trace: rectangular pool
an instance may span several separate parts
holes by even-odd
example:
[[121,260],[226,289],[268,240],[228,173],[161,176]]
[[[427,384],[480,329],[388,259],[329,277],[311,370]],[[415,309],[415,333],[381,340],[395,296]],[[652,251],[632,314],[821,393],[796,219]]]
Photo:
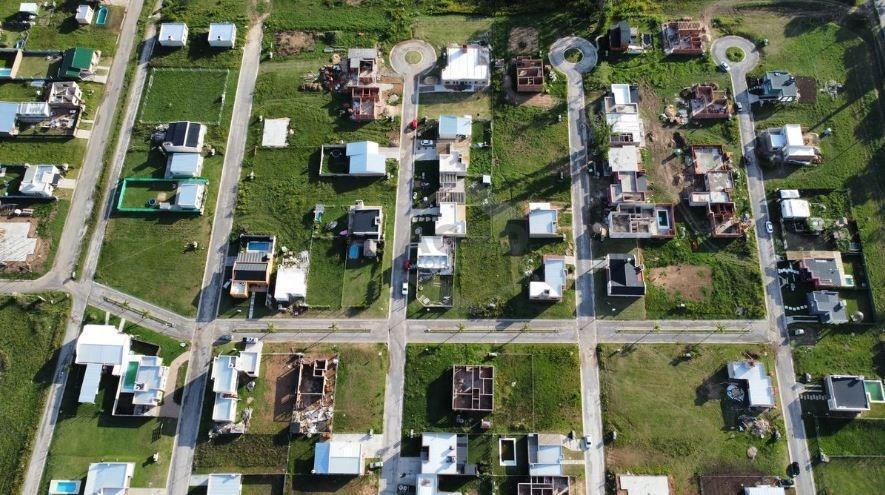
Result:
[[271,248],[271,243],[264,241],[251,241],[247,243],[246,250],[252,252],[268,252]]
[[81,482],[78,480],[51,480],[49,490],[49,495],[63,495],[78,494],[80,490],[80,486]]
[[138,361],[128,361],[127,367],[124,378],[123,385],[123,390],[131,390],[134,386],[136,380],[139,367]]

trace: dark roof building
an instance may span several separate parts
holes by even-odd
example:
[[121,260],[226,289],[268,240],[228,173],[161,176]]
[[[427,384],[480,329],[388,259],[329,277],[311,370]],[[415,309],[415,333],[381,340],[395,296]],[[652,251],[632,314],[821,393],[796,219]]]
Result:
[[206,128],[201,123],[182,121],[170,123],[166,129],[162,144],[163,150],[168,153],[177,152],[200,152],[202,149]]
[[378,206],[365,206],[362,201],[358,201],[355,205],[350,207],[348,214],[348,231],[351,236],[379,239],[382,237],[383,227],[383,218],[382,207]]
[[759,95],[759,100],[786,102],[792,102],[798,100],[800,96],[796,79],[789,72],[781,71],[770,71],[765,73],[761,79],[760,84],[761,91]]
[[622,20],[610,29],[609,34],[609,48],[613,51],[622,52],[627,50],[631,41],[631,32],[629,24],[626,20]]
[[863,376],[833,375],[827,375],[824,380],[826,388],[828,407],[831,412],[836,412],[857,413],[870,410],[870,399],[866,391]]
[[606,258],[607,288],[607,295],[612,296],[638,297],[645,295],[645,287],[641,265],[637,263],[634,255],[630,254],[609,254]]
[[239,238],[240,248],[232,268],[230,295],[237,298],[248,298],[253,291],[266,292],[269,286],[270,277],[273,267],[273,259],[275,251],[275,236],[267,235],[244,235]]
[[839,293],[835,291],[813,291],[806,294],[810,315],[818,317],[821,323],[835,325],[849,323],[846,306],[846,302],[839,297]]
[[100,56],[100,52],[93,50],[79,47],[69,49],[65,51],[57,73],[58,78],[63,79],[81,79],[92,74]]

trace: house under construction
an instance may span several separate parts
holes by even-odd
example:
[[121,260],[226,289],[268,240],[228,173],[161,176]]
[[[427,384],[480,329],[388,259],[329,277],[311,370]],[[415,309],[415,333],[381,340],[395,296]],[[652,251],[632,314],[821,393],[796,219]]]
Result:
[[542,92],[544,88],[544,75],[543,60],[526,57],[518,57],[516,60],[516,79],[517,81],[516,88],[518,92]]
[[520,482],[517,486],[517,495],[566,495],[569,493],[570,481],[568,477],[564,476],[531,476],[528,482]]
[[338,361],[338,357],[300,357],[296,363],[299,369],[292,421],[290,428],[290,433],[309,435],[331,431],[334,408],[335,389]]
[[494,398],[494,366],[465,365],[453,365],[452,409],[456,411],[468,411],[489,412],[493,410]]

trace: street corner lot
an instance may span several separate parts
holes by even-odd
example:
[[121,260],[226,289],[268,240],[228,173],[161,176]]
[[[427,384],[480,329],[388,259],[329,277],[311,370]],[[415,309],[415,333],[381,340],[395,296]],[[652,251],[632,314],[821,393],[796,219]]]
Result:
[[[571,430],[579,431],[582,420],[580,365],[577,347],[572,345],[554,345],[416,344],[407,346],[404,396],[403,431],[406,438],[411,430],[417,435],[412,439],[404,438],[403,454],[416,455],[420,433],[427,431],[448,431],[485,435],[480,428],[480,420],[489,420],[493,424],[488,434],[544,432],[567,434]],[[491,412],[457,412],[452,410],[452,365],[481,365],[494,367],[494,406]]]
[[229,69],[179,68],[151,68],[139,116],[140,123],[167,123],[177,121],[193,121],[208,124],[219,124],[229,77]]
[[[729,361],[756,358],[765,364],[767,373],[774,379],[774,354],[762,345],[627,345],[604,345],[599,347],[603,424],[608,440],[612,431],[617,431],[617,438],[606,445],[607,468],[616,473],[667,473],[673,477],[677,493],[692,493],[698,491],[697,476],[711,474],[749,474],[782,475],[788,461],[786,439],[774,441],[771,436],[773,429],[786,433],[779,406],[758,416],[768,428],[761,438],[737,430],[739,419],[749,411],[736,405],[725,395],[725,387],[729,382],[726,366]],[[758,449],[754,461],[747,458],[750,446]]]

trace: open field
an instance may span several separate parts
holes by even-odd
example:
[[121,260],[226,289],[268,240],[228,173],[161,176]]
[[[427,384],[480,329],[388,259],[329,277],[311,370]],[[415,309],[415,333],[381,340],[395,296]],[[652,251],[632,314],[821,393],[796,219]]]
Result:
[[36,295],[3,296],[0,300],[0,325],[4,329],[0,334],[0,393],[5,399],[0,405],[0,419],[6,426],[0,441],[0,466],[5,474],[0,481],[0,493],[15,493],[19,491],[24,471],[30,457],[33,438],[42,413],[47,391],[54,374],[58,349],[70,309],[70,304],[66,295],[59,293],[44,293]]
[[495,19],[489,17],[461,15],[437,15],[435,16],[420,16],[413,20],[412,32],[415,38],[422,39],[433,45],[439,53],[443,47],[453,43],[460,44],[488,37],[489,32]]
[[229,76],[229,70],[216,70],[156,68],[151,70],[138,120],[143,123],[167,123],[182,120],[200,122],[206,124],[218,124],[220,119]]
[[471,93],[428,93],[419,95],[419,115],[431,119],[438,119],[440,115],[471,115],[476,120],[490,120],[492,111],[492,97],[489,90]]
[[877,328],[847,328],[843,329],[825,328],[819,333],[817,342],[812,346],[796,346],[792,352],[797,375],[808,373],[817,378],[828,374],[857,374],[869,377],[885,376],[885,364],[882,357],[884,343],[882,334]]
[[885,448],[885,421],[878,419],[856,419],[852,420],[820,417],[806,419],[806,431],[810,433],[809,448],[815,453],[819,448],[831,458],[828,463],[815,462],[814,469],[815,480],[820,492],[826,494],[840,494],[871,495],[879,492],[880,481],[885,473],[885,461],[881,456]]
[[[781,475],[787,464],[786,440],[774,441],[767,434],[764,440],[736,430],[738,416],[746,412],[735,407],[726,399],[724,386],[728,379],[725,367],[730,360],[743,359],[747,351],[760,357],[769,374],[773,373],[773,357],[764,346],[722,346],[706,345],[692,346],[692,359],[684,359],[685,345],[660,345],[620,346],[606,345],[599,348],[604,431],[618,431],[617,439],[606,446],[606,467],[616,473],[631,471],[635,473],[668,473],[674,477],[676,493],[698,493],[697,476],[704,474],[735,473]],[[762,415],[778,430],[785,432],[780,411],[776,408]],[[747,459],[747,449],[752,446],[759,450],[754,461]]]

